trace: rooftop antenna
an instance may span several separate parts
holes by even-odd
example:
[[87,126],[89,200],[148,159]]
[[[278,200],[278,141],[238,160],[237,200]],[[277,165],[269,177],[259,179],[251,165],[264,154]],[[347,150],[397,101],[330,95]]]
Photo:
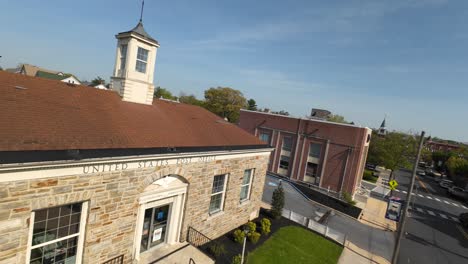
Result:
[[141,12],[140,16],[140,20],[139,20],[141,24],[142,20],[144,7],[144,0],[142,0]]

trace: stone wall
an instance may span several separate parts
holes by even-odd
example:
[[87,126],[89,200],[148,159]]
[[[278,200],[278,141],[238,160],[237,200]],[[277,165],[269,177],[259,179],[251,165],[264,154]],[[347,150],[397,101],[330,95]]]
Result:
[[[185,240],[188,225],[193,227],[211,238],[215,238],[246,222],[254,211],[258,214],[269,156],[257,156],[183,165],[173,165],[133,170],[47,178],[0,183],[0,264],[24,263],[26,257],[31,211],[66,204],[85,201],[89,202],[83,257],[83,263],[101,263],[116,256],[125,254],[125,263],[131,263],[138,207],[137,200],[143,190],[151,183],[164,175],[175,174],[185,177],[189,183],[182,228],[181,241]],[[226,197],[223,212],[211,217],[208,213],[213,176],[222,173],[229,173]],[[240,188],[244,169],[255,169],[250,201],[239,204]]]

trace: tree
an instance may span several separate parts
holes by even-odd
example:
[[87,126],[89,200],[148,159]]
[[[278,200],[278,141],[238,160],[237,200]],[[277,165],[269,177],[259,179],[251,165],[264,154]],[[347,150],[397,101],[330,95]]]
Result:
[[240,109],[246,106],[247,102],[241,91],[226,87],[218,87],[216,88],[211,88],[205,91],[205,108],[214,113],[222,117],[228,118],[230,122],[234,123],[238,121],[240,113]]
[[179,97],[179,102],[187,104],[200,106],[203,107],[204,105],[204,101],[197,99],[194,94],[190,95],[187,95],[183,93],[181,93]]
[[155,88],[154,95],[155,98],[162,98],[172,100],[177,100],[177,97],[172,95],[172,93],[166,89],[159,86]]
[[410,169],[412,166],[411,160],[414,159],[416,150],[417,138],[412,135],[396,132],[391,132],[385,137],[374,137],[371,139],[367,161],[372,164],[384,166],[386,168],[392,170],[391,178],[394,170],[400,167]]
[[93,86],[97,86],[97,85],[101,84],[105,85],[105,80],[98,76],[99,77],[97,77],[91,81],[91,85]]
[[284,191],[281,182],[280,182],[277,188],[278,189],[275,189],[272,195],[272,207],[270,211],[272,217],[277,218],[281,217],[282,213],[282,210],[284,206]]
[[457,185],[464,188],[468,183],[468,160],[464,158],[455,156],[451,156],[446,162],[446,166],[448,171],[448,173],[453,180],[454,180]]
[[327,121],[338,123],[343,123],[348,124],[349,122],[345,120],[345,118],[343,116],[339,115],[335,115],[331,114],[327,119]]
[[257,105],[255,100],[254,99],[250,99],[247,101],[248,107],[247,105],[247,109],[253,111],[257,111]]

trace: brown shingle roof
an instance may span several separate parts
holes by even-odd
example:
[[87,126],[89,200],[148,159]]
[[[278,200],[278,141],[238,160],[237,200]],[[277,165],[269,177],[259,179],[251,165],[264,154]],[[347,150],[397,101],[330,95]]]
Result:
[[58,81],[3,72],[0,72],[0,151],[64,150],[69,149],[116,149],[139,148],[180,147],[244,146],[253,145],[264,146],[263,142],[234,125],[226,122],[219,117],[200,107],[155,99],[152,106],[121,101],[120,95],[112,91],[101,90],[79,85],[73,85]]

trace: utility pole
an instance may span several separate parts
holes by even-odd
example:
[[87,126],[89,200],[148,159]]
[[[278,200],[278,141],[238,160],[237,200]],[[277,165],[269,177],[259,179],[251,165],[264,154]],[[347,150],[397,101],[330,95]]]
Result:
[[425,132],[423,130],[421,133],[419,145],[417,154],[413,167],[412,175],[409,188],[407,193],[406,202],[405,202],[400,224],[398,230],[397,234],[397,238],[394,249],[392,259],[392,264],[397,264],[398,256],[399,255],[400,245],[406,221],[406,218],[408,211],[409,202],[411,198],[411,195],[415,181],[416,174],[417,168],[421,154],[422,146],[423,148]]

